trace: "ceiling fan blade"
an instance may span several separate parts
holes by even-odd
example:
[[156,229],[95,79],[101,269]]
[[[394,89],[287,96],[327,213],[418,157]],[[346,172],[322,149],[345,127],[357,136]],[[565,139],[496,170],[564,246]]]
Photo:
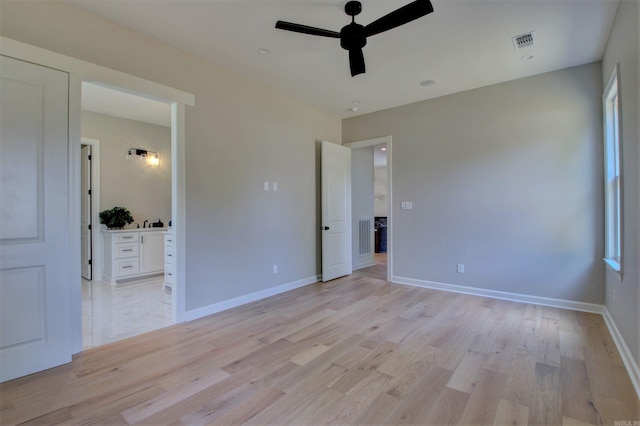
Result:
[[290,31],[307,34],[326,37],[335,38],[340,38],[340,34],[339,32],[322,29],[299,24],[282,21],[277,21],[275,27],[275,28]]
[[386,15],[371,23],[365,27],[367,37],[372,36],[397,27],[419,18],[433,12],[433,6],[429,0],[416,0]]
[[365,65],[363,51],[360,47],[360,49],[353,49],[349,50],[349,54],[350,68],[352,77],[353,77],[359,74],[365,73]]

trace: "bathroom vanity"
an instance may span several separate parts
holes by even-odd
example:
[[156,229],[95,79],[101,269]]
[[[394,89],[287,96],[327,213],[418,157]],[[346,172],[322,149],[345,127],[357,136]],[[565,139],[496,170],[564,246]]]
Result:
[[165,244],[165,233],[168,228],[144,228],[142,229],[108,230],[102,231],[103,239],[103,280],[112,284],[128,280],[164,274],[165,258],[164,248]]
[[174,238],[171,229],[163,233],[164,235],[164,288],[172,288],[175,284],[175,274],[174,257],[175,253],[174,246]]

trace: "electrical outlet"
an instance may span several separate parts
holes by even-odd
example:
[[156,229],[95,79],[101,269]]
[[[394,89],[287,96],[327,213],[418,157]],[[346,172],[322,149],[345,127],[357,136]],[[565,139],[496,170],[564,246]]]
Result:
[[278,265],[276,264],[274,265],[273,266],[273,274],[277,274],[278,272]]
[[269,191],[270,186],[269,183],[270,182],[265,181],[263,184],[263,186],[265,191]]
[[273,182],[272,186],[272,190],[274,191],[278,191],[278,184],[277,182]]
[[463,273],[465,272],[465,268],[464,264],[457,264],[457,272],[459,273]]

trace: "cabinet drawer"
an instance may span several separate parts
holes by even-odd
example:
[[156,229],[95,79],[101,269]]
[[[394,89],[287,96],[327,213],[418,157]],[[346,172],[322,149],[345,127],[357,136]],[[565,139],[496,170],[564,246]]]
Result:
[[138,258],[134,258],[130,259],[120,259],[115,261],[115,270],[116,276],[125,276],[137,274],[139,273],[139,262]]
[[169,284],[171,285],[175,284],[175,271],[173,266],[171,265],[166,265],[165,270],[164,281]]
[[114,243],[139,242],[139,232],[123,232],[121,233],[114,233],[112,237]]
[[115,245],[115,258],[119,258],[136,257],[139,255],[139,247],[138,243],[121,243]]
[[171,246],[165,245],[165,252],[164,250],[165,256],[165,263],[173,264],[174,262],[174,256],[175,258],[173,247]]

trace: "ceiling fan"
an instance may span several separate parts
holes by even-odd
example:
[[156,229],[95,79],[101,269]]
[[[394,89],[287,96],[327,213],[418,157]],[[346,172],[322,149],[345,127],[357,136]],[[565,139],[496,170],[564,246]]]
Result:
[[366,38],[400,26],[433,12],[433,6],[429,0],[414,0],[414,1],[388,14],[365,26],[355,23],[355,17],[363,10],[360,1],[348,1],[345,5],[345,13],[352,17],[352,22],[342,28],[339,32],[283,21],[277,21],[275,27],[279,29],[313,35],[332,38],[339,38],[341,47],[349,52],[350,69],[352,77],[365,72],[365,63],[362,48],[368,43]]

